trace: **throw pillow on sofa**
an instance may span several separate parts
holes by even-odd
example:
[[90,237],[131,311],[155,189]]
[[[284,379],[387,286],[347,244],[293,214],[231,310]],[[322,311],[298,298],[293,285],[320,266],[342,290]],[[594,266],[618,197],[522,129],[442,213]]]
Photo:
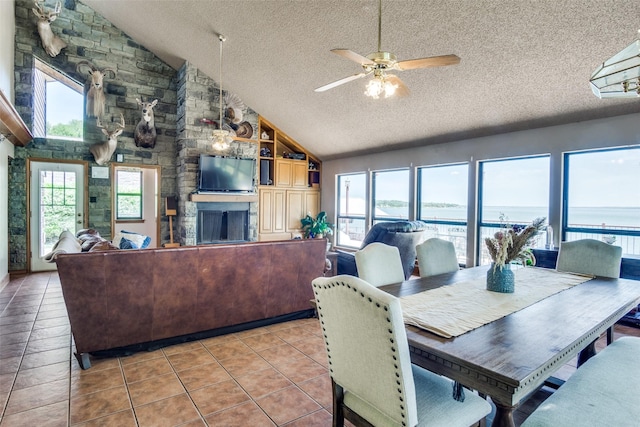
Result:
[[116,234],[112,242],[114,246],[115,246],[121,249],[143,249],[148,247],[151,241],[150,237],[138,233],[122,230]]

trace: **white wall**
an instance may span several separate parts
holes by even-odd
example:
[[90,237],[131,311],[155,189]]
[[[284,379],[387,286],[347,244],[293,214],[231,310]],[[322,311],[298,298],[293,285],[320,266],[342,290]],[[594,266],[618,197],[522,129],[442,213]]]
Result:
[[[0,88],[13,103],[14,90],[13,73],[14,67],[14,39],[15,25],[14,0],[0,0]],[[0,290],[8,281],[9,277],[8,270],[9,260],[8,237],[8,165],[9,157],[14,157],[14,147],[12,143],[0,136]]]
[[[549,223],[556,230],[560,229],[561,213],[562,167],[562,154],[566,152],[605,147],[615,147],[640,144],[640,127],[637,114],[609,118],[497,135],[442,144],[419,147],[327,161],[322,163],[322,208],[335,221],[336,174],[371,171],[398,168],[411,168],[413,183],[415,175],[415,167],[442,164],[469,162],[470,189],[477,188],[477,162],[482,160],[546,154],[551,155],[550,199],[549,203],[550,209]],[[469,231],[468,235],[467,266],[472,264],[476,245],[473,227],[468,227]],[[469,224],[475,223],[476,213],[476,201],[474,192],[470,190],[469,208]],[[555,241],[557,246],[559,237],[556,232]]]

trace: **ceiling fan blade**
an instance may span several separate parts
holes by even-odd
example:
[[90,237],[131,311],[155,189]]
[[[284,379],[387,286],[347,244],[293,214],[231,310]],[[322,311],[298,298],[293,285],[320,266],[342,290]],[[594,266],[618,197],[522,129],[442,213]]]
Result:
[[442,66],[452,65],[460,63],[460,58],[457,56],[452,54],[450,55],[434,56],[432,57],[408,60],[398,62],[393,68],[400,70],[408,70],[422,68]]
[[408,88],[400,78],[396,76],[391,74],[387,74],[386,76],[386,80],[397,86],[397,87],[394,94],[400,97],[404,97],[409,95],[409,90]]
[[323,92],[330,89],[357,79],[364,77],[371,73],[358,73],[333,82],[315,89],[314,91],[317,92]]
[[366,57],[347,49],[332,49],[331,52],[362,65],[373,65],[374,63],[373,61]]

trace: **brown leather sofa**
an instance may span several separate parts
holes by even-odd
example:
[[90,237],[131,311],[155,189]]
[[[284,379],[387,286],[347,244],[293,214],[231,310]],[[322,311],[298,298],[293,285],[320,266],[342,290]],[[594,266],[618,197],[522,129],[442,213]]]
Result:
[[212,337],[229,326],[244,325],[246,329],[256,322],[268,319],[276,322],[293,313],[311,315],[309,300],[313,298],[311,280],[324,274],[327,240],[320,239],[269,242],[258,242],[159,249],[123,250],[57,255],[56,262],[76,348],[76,356],[83,370],[90,367],[89,353],[143,344],[136,351],[178,336],[187,341],[191,334],[207,331]]

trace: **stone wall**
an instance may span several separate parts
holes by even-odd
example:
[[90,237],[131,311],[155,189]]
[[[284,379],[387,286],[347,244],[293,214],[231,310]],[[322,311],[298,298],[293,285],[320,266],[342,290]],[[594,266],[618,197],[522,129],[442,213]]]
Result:
[[[196,203],[190,201],[189,195],[196,190],[199,154],[204,153],[257,159],[258,114],[249,108],[243,110],[244,119],[253,127],[253,135],[247,140],[234,142],[228,150],[216,153],[211,146],[211,131],[216,127],[206,123],[201,119],[219,121],[219,89],[214,80],[187,63],[177,72],[87,6],[75,0],[64,0],[61,14],[52,25],[53,31],[69,45],[52,59],[42,48],[36,25],[37,19],[31,11],[33,0],[15,0],[16,29],[15,52],[15,106],[26,124],[32,129],[34,117],[33,92],[34,57],[83,85],[89,80],[75,70],[78,61],[90,61],[99,68],[112,67],[118,71],[115,79],[105,79],[106,100],[104,122],[117,121],[121,112],[124,116],[127,127],[118,140],[118,146],[112,160],[122,153],[126,164],[161,165],[161,198],[177,195],[178,205],[175,239],[183,245],[196,245]],[[36,138],[25,147],[17,147],[9,166],[9,271],[28,269],[27,240],[27,181],[26,170],[28,159],[85,160],[91,166],[97,166],[88,148],[94,143],[104,141],[105,137],[97,127],[95,118],[84,117],[84,141]],[[88,214],[89,227],[97,229],[104,238],[111,238],[111,179],[88,178],[89,209]],[[134,128],[142,116],[135,98],[159,99],[154,111],[158,135],[155,147],[150,149],[136,147],[133,137]],[[251,203],[249,214],[249,240],[257,240],[258,203]],[[161,208],[161,244],[169,241],[168,219]],[[45,7],[55,7],[55,0],[46,0]]]
[[[36,25],[37,19],[31,10],[34,4],[32,0],[15,0],[16,39],[15,44],[15,107],[25,122],[32,129],[34,113],[33,102],[33,70],[35,57],[83,85],[88,79],[76,72],[76,64],[83,60],[90,61],[99,68],[110,67],[117,69],[116,79],[105,79],[106,104],[103,119],[105,123],[117,120],[122,112],[127,126],[119,140],[116,152],[124,155],[124,162],[128,164],[161,165],[161,198],[177,195],[176,182],[176,71],[152,54],[87,6],[74,0],[65,0],[59,18],[51,24],[54,32],[69,45],[52,59],[42,48]],[[96,126],[96,118],[85,118],[83,141],[74,141],[37,138],[25,147],[15,147],[15,157],[9,165],[9,224],[10,270],[25,270],[28,264],[27,248],[27,182],[26,171],[27,159],[71,159],[88,161],[90,166],[97,166],[89,150],[91,144],[104,141],[105,137]],[[111,179],[89,179],[88,187],[89,205],[88,216],[89,226],[96,229],[106,238],[111,237]],[[142,117],[135,98],[158,99],[158,104],[155,108],[155,124],[158,134],[155,149],[137,148],[133,138],[134,127]],[[162,208],[161,228],[162,242],[169,241],[168,220]],[[55,0],[46,0],[47,9],[55,6]]]
[[[201,119],[211,119],[217,122],[219,115],[219,89],[214,81],[189,63],[185,63],[178,72],[178,80],[177,96],[178,100],[177,115],[177,138],[176,143],[178,152],[177,167],[177,188],[180,196],[178,201],[177,236],[182,245],[196,245],[196,235],[197,204],[190,201],[189,195],[197,190],[198,161],[200,154],[212,154],[257,159],[258,151],[257,137],[258,125],[258,114],[249,108],[243,109],[243,118],[253,127],[252,141],[234,141],[227,150],[221,152],[212,150],[211,133],[215,126],[204,124]],[[249,218],[249,240],[257,240],[258,220],[258,203],[250,203]]]

